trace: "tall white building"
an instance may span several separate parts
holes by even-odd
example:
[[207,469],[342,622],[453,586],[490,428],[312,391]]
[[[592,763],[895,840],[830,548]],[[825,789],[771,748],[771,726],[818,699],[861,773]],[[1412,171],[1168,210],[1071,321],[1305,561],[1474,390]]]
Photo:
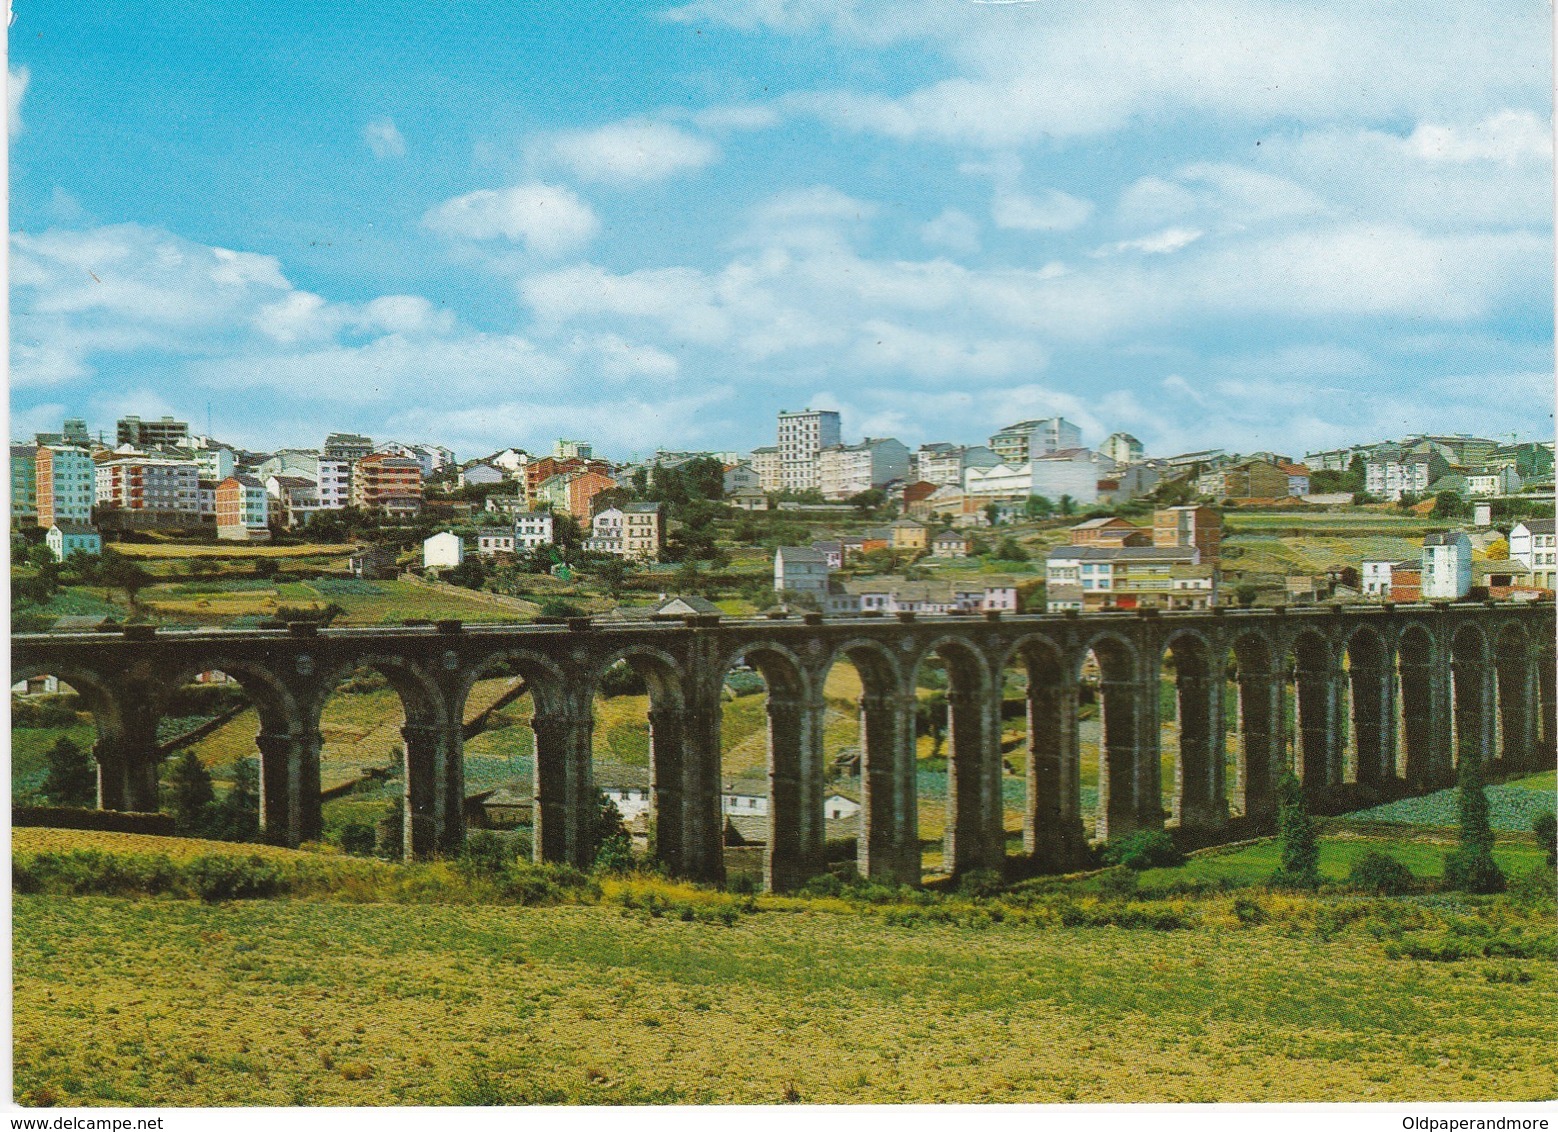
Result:
[[1551,518],[1529,520],[1519,523],[1512,529],[1508,538],[1509,558],[1519,561],[1530,571],[1532,584],[1547,589],[1558,588],[1558,538],[1555,534],[1555,521]]
[[1469,538],[1464,531],[1451,531],[1425,536],[1422,553],[1421,595],[1425,599],[1456,599],[1465,596],[1471,588],[1472,576],[1471,560],[1472,550]]
[[965,471],[971,468],[991,468],[1003,462],[990,448],[982,445],[964,446],[938,442],[922,445],[914,456],[914,475],[918,480],[943,486],[962,485]]
[[1138,439],[1128,433],[1118,432],[1108,437],[1100,447],[1099,452],[1113,460],[1116,464],[1127,465],[1142,461],[1145,457],[1144,447]]
[[893,438],[867,438],[859,445],[837,445],[822,449],[817,458],[819,489],[826,500],[845,500],[855,495],[890,482],[907,478],[909,469],[909,453],[905,445]]
[[1081,431],[1079,427],[1058,417],[1023,421],[1006,427],[990,437],[989,447],[1004,461],[1011,464],[1022,464],[1034,459],[1081,446]]
[[817,490],[820,485],[818,457],[822,449],[841,444],[840,416],[836,411],[806,409],[801,412],[781,412],[778,416],[778,444],[781,478],[781,490],[794,491]]

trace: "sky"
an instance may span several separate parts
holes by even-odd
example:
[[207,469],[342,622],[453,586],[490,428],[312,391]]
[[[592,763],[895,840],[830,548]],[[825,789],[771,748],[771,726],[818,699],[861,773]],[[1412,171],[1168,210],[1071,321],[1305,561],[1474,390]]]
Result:
[[1059,414],[1081,425],[1087,445],[1126,430],[1158,456],[1207,447],[1292,453],[1424,431],[1553,438],[1552,37],[1548,5],[1527,0],[1202,0],[890,0],[696,0],[688,4],[132,4],[18,3],[8,55],[11,436],[25,439],[75,415],[108,432],[121,414],[171,415],[249,449],[319,445],[329,430],[451,445],[463,458],[573,436],[620,460],[661,449],[746,449],[774,442],[777,411],[836,408],[846,437],[978,443],[1014,420]]

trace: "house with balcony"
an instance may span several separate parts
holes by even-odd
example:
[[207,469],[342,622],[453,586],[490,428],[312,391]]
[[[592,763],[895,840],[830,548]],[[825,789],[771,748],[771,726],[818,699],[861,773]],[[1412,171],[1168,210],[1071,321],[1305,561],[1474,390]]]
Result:
[[224,540],[237,541],[270,541],[269,523],[270,497],[263,483],[255,477],[246,473],[236,473],[217,485],[215,496],[217,537]]

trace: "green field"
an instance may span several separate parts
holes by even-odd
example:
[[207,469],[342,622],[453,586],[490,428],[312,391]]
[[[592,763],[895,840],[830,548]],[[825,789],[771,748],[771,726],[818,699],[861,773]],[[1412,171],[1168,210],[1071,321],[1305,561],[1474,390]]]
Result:
[[[210,904],[185,899],[17,894],[13,903],[15,1096],[22,1105],[252,1105],[1274,1101],[1371,1100],[1541,1100],[1558,1096],[1551,899],[1435,897],[1369,901],[1347,896],[1217,895],[1123,904],[1067,895],[995,901],[923,896],[870,905],[831,898],[730,897],[655,880],[602,881],[602,894],[554,907],[474,902],[448,866],[393,866],[263,848],[264,860],[316,877],[312,895]],[[21,829],[12,836],[18,861],[44,850],[156,853],[171,847],[191,865],[220,845],[145,837]],[[1442,950],[1441,939],[1475,943],[1471,957],[1431,963],[1405,956]],[[1506,940],[1502,958],[1482,959],[1483,940]],[[1198,858],[1183,876],[1240,854]],[[339,892],[317,886],[339,870]]]

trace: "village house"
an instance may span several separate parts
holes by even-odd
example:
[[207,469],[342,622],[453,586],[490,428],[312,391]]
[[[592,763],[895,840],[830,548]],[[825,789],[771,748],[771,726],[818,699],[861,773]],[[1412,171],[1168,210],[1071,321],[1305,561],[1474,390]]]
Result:
[[423,541],[423,569],[441,569],[459,566],[464,560],[464,547],[463,540],[451,531],[436,533]]
[[64,562],[74,554],[101,555],[103,546],[101,536],[94,526],[69,520],[56,520],[49,528],[44,540],[57,561]]
[[1423,543],[1421,573],[1421,591],[1423,599],[1460,599],[1470,592],[1472,573],[1471,567],[1472,550],[1469,538],[1465,531],[1450,531],[1426,535]]
[[1523,564],[1529,572],[1530,585],[1553,591],[1558,575],[1558,539],[1555,535],[1555,520],[1550,518],[1521,521],[1511,530],[1508,540],[1508,557]]
[[512,528],[482,528],[476,532],[476,543],[478,556],[491,557],[501,554],[514,554],[516,547],[515,535]]

